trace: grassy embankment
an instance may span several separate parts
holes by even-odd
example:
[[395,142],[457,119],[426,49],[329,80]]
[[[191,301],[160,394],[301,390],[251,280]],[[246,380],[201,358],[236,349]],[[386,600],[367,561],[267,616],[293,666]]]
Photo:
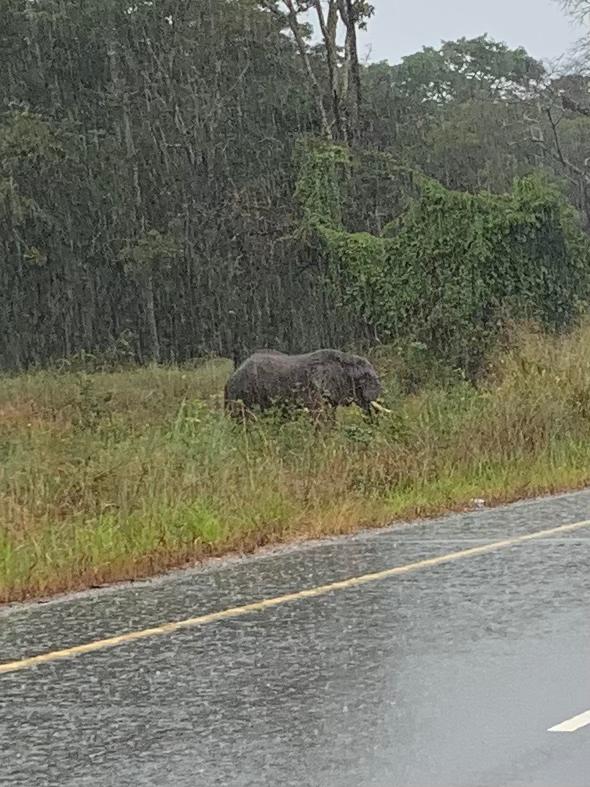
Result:
[[496,502],[585,485],[590,481],[590,328],[586,327],[559,341],[528,334],[498,361],[488,382],[478,390],[460,381],[405,397],[397,385],[396,363],[389,357],[378,361],[388,385],[386,402],[395,415],[381,417],[377,425],[366,424],[358,412],[342,411],[337,428],[316,433],[305,418],[283,425],[266,419],[246,429],[222,416],[219,394],[229,369],[225,361],[209,362],[194,369],[153,368],[115,373],[43,373],[0,378],[0,601],[13,600],[150,574],[194,559],[294,538],[346,532],[403,518],[460,508],[477,496]]

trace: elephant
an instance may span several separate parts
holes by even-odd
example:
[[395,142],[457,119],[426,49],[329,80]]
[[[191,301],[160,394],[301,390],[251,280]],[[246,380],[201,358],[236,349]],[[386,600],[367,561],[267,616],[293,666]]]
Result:
[[347,406],[355,403],[369,416],[373,410],[385,410],[377,401],[381,393],[381,385],[376,369],[364,358],[332,349],[320,349],[313,352],[297,355],[290,355],[273,350],[258,350],[249,357],[233,372],[225,386],[225,409],[234,416],[257,408],[263,412],[275,405],[283,407],[303,407],[316,416],[325,410],[333,412],[340,405]]

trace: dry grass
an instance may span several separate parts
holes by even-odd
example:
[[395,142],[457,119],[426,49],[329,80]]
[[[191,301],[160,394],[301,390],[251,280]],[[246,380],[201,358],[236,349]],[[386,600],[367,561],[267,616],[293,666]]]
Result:
[[342,412],[336,429],[314,432],[305,418],[287,424],[265,418],[247,429],[224,418],[218,397],[229,369],[225,361],[210,362],[193,369],[152,368],[116,373],[39,373],[0,380],[0,600],[7,601],[142,576],[209,556],[295,538],[347,532],[403,518],[462,508],[475,496],[496,502],[586,485],[590,480],[590,328],[585,326],[566,338],[550,339],[530,332],[519,336],[514,348],[496,360],[488,384],[478,390],[458,381],[403,397],[397,388],[395,365],[382,358],[389,389],[387,405],[395,412],[371,426],[353,411]]

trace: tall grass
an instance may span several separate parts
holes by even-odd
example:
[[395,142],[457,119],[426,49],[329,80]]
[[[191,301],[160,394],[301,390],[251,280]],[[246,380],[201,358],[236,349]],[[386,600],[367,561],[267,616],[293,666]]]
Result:
[[151,368],[113,373],[45,372],[0,379],[0,600],[7,601],[145,575],[211,555],[295,538],[347,532],[397,519],[461,508],[476,496],[493,502],[586,485],[590,480],[590,327],[584,326],[565,338],[551,338],[529,331],[518,335],[512,346],[491,363],[489,379],[477,388],[447,374],[444,384],[429,382],[425,367],[419,369],[421,392],[404,393],[416,376],[393,355],[382,352],[374,356],[385,377],[387,406],[394,412],[370,425],[358,411],[341,411],[336,428],[313,429],[305,416],[287,423],[268,417],[246,427],[229,421],[222,412],[220,393],[230,368],[225,361],[211,361],[191,369]]

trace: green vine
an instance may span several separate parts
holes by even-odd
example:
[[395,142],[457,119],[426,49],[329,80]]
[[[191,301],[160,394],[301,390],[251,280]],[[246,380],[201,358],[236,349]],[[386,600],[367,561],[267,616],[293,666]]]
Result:
[[329,284],[339,299],[356,316],[372,326],[381,338],[423,342],[437,357],[474,374],[506,318],[534,320],[553,330],[569,326],[587,300],[589,288],[590,249],[572,208],[567,205],[556,188],[537,174],[515,182],[511,194],[452,192],[435,181],[398,165],[388,156],[373,153],[362,162],[376,168],[385,185],[394,181],[403,192],[411,187],[414,193],[399,201],[405,208],[377,234],[349,231],[345,228],[345,206],[360,160],[345,149],[320,142],[301,143],[296,194],[301,208],[301,234],[319,247],[326,258]]

